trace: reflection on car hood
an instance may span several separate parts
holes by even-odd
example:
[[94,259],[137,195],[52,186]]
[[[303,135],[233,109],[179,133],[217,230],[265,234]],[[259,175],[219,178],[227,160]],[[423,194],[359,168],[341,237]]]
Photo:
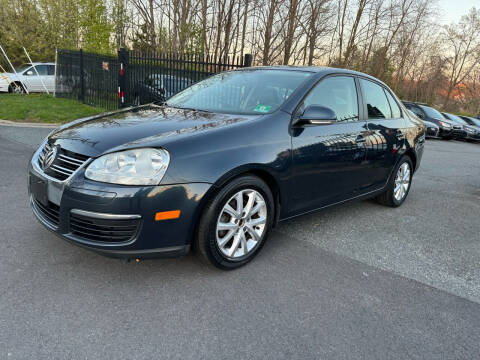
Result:
[[211,130],[230,125],[253,118],[255,116],[231,115],[181,109],[155,105],[148,105],[138,108],[106,114],[78,120],[60,127],[49,136],[50,141],[58,143],[64,148],[72,151],[90,156],[97,156],[113,149],[134,147],[138,147],[148,142],[150,144],[155,143],[155,146],[160,146],[165,142],[177,138]]

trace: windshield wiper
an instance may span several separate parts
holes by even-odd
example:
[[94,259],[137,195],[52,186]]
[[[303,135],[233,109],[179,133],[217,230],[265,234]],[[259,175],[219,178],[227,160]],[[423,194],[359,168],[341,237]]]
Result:
[[197,111],[203,112],[212,113],[212,111],[201,109],[185,107],[176,106],[170,105],[166,102],[163,102],[162,105],[167,106],[173,108],[184,110]]

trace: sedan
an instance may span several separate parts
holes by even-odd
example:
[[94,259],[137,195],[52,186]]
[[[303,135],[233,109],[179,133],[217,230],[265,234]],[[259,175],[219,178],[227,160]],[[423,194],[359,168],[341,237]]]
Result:
[[55,88],[55,63],[28,63],[15,68],[15,72],[8,73],[0,73],[0,92],[18,93],[33,92],[54,92]]
[[471,125],[465,120],[459,116],[453,114],[447,113],[442,113],[445,117],[455,123],[454,128],[462,129],[455,134],[457,134],[456,138],[465,140],[470,141],[480,141],[480,127],[474,126],[476,125]]
[[412,112],[419,118],[425,121],[431,122],[438,126],[439,130],[438,136],[444,139],[448,140],[452,139],[455,132],[456,131],[454,123],[452,121],[448,120],[437,110],[425,104],[418,103],[406,101],[402,102],[406,108]]
[[67,241],[108,256],[134,258],[183,255],[192,249],[206,262],[222,269],[238,268],[253,259],[263,246],[272,228],[280,221],[350,201],[375,198],[383,205],[398,207],[407,199],[414,173],[420,165],[425,141],[425,128],[421,120],[410,115],[392,91],[383,83],[369,75],[341,69],[304,67],[259,67],[221,73],[190,86],[164,103],[151,104],[75,121],[53,131],[35,152],[29,164],[29,185],[30,203],[34,214],[43,225]]

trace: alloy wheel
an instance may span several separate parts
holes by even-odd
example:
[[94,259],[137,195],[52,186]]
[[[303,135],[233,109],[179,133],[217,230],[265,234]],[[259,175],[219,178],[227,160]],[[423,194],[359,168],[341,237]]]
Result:
[[26,93],[25,92],[25,91],[22,85],[18,85],[18,84],[14,86],[13,87],[13,93],[20,94]]
[[398,201],[402,201],[406,195],[410,185],[410,174],[411,172],[409,163],[405,162],[399,167],[395,179],[394,197]]
[[251,189],[242,189],[235,194],[226,202],[219,215],[216,227],[216,243],[219,250],[226,258],[235,260],[244,257],[252,252],[259,244],[266,229],[267,219],[267,206],[263,197],[258,191]]

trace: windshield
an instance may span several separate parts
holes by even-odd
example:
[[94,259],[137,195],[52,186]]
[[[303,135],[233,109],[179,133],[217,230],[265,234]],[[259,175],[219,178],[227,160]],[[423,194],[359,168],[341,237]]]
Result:
[[480,120],[475,118],[469,117],[469,119],[473,124],[474,125],[476,126],[480,126]]
[[450,119],[455,122],[460,124],[467,125],[469,124],[464,120],[457,116],[452,114],[447,114]]
[[444,117],[440,112],[433,108],[426,106],[421,105],[420,107],[422,108],[429,117],[441,120],[445,118]]
[[28,64],[22,64],[21,66],[15,67],[16,72],[20,74],[21,73],[30,68],[32,66]]
[[226,72],[215,75],[195,84],[169,99],[167,105],[172,107],[187,108],[212,112],[239,114],[263,114],[272,112],[282,105],[285,101],[304,80],[312,74],[309,72],[281,70],[247,70]]

